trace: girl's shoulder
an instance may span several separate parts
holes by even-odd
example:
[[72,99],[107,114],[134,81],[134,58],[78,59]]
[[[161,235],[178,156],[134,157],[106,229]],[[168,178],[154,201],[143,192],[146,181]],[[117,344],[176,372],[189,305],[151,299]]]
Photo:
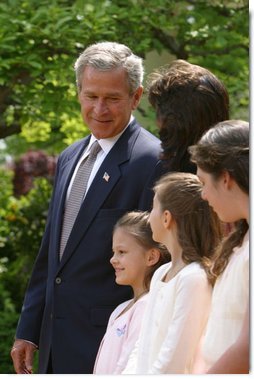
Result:
[[204,268],[197,262],[192,262],[188,264],[178,273],[178,278],[181,280],[185,280],[187,281],[197,279],[194,281],[204,281],[205,283],[208,281],[206,272]]
[[220,276],[217,280],[217,282],[221,282],[230,280],[238,286],[242,280],[239,278],[243,278],[243,282],[246,283],[246,281],[249,277],[249,236],[250,235],[246,234],[242,243],[240,246],[235,247],[224,270]]
[[201,264],[198,262],[192,262],[188,264],[187,264],[181,272],[186,275],[190,274],[191,273],[205,273],[205,271]]
[[245,235],[242,243],[241,246],[237,246],[234,250],[235,253],[240,256],[240,254],[242,258],[246,260],[247,259],[249,259],[249,231],[247,231],[247,233]]
[[154,272],[152,280],[154,281],[157,280],[161,280],[165,275],[167,273],[171,266],[171,262],[167,262],[169,263],[166,263],[162,265]]
[[209,297],[211,295],[212,287],[208,279],[205,269],[197,262],[192,262],[187,265],[176,275],[175,280],[175,286],[178,292],[186,293],[192,294],[195,292],[196,295],[200,294],[200,296],[205,294]]
[[241,271],[243,267],[248,267],[249,263],[249,232],[247,232],[245,236],[241,245],[234,248],[224,271],[227,271],[232,269],[236,270]]
[[118,305],[111,314],[110,319],[112,320],[116,318],[132,301],[133,303],[133,299],[130,299]]
[[[207,276],[205,271],[203,267],[197,262],[193,262],[189,264],[188,264],[180,271],[179,271],[175,277],[176,278],[180,279],[187,278],[190,276],[194,276],[198,277],[203,278],[207,281]],[[169,263],[164,264],[157,269],[153,275],[152,280],[153,283],[160,281],[163,279],[170,269],[171,265],[171,262],[167,262]]]
[[149,296],[149,292],[148,292],[145,294],[140,298],[136,301],[130,309],[130,313],[134,314],[143,312],[143,311],[146,307],[148,300]]

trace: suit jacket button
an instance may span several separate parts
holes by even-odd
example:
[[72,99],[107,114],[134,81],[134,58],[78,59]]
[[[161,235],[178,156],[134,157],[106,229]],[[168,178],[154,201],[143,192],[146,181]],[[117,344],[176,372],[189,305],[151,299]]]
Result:
[[57,284],[61,284],[61,280],[62,281],[60,277],[57,277],[55,280],[56,285]]

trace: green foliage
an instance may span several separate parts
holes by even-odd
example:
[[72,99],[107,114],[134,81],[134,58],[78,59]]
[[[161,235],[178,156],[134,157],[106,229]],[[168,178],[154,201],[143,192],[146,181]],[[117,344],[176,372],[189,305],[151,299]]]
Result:
[[87,134],[88,130],[81,119],[76,93],[73,63],[80,52],[89,44],[103,40],[116,40],[127,44],[138,54],[145,58],[148,53],[155,50],[159,52],[166,51],[174,57],[185,59],[209,68],[223,80],[228,87],[231,97],[233,117],[243,116],[248,117],[248,22],[248,0],[242,0],[194,0],[185,1],[161,0],[85,0],[70,1],[66,0],[46,0],[38,2],[34,0],[8,0],[0,3],[0,45],[1,51],[0,72],[0,138],[19,134],[23,144],[28,143],[33,146],[38,143],[40,148],[48,147],[58,153],[64,146]]
[[13,343],[13,340],[15,335],[15,331],[18,319],[18,313],[16,312],[8,294],[3,287],[3,283],[0,283],[0,374],[14,373],[10,355],[10,349]]
[[[15,312],[15,307],[9,293],[6,290],[3,283],[0,282],[0,374],[14,374],[14,370],[12,362],[10,355],[10,350],[13,343],[17,324],[19,317],[19,312]],[[34,364],[34,372],[36,372],[38,365],[38,356],[36,353]]]
[[[67,112],[69,116],[78,119],[79,115],[79,108],[77,104],[74,77],[72,70],[73,60],[77,53],[77,46],[80,34],[85,27],[85,23],[78,19],[77,11],[72,9],[66,1],[42,1],[38,7],[38,1],[17,1],[13,0],[0,4],[1,38],[2,42],[1,47],[4,58],[0,63],[0,81],[2,92],[5,96],[2,103],[3,117],[7,133],[16,125],[23,136],[30,142],[39,141],[43,142],[48,140],[51,132],[61,133],[61,116],[63,112]],[[16,15],[10,18],[6,14]]]
[[36,255],[37,255],[45,227],[48,206],[52,188],[51,184],[44,178],[34,179],[34,188],[25,196],[23,196],[18,199],[14,197],[10,197],[4,209],[2,209],[2,215],[0,221],[0,227],[3,232],[3,237],[2,244],[0,248],[0,257],[2,260],[2,272],[0,275],[0,281],[3,281],[13,300],[17,310],[21,308],[23,297]]
[[52,185],[44,178],[38,178],[34,180],[34,188],[25,196],[23,196],[18,199],[13,196],[13,184],[12,186],[13,172],[1,169],[0,172],[0,236],[0,373],[13,373],[12,363],[10,357],[10,349],[12,345],[25,291],[35,258],[38,252],[45,225],[48,207],[52,189]]
[[[0,161],[4,162],[4,155],[8,153],[16,157],[24,153],[29,149],[41,149],[55,155],[68,144],[86,135],[89,131],[82,121],[77,97],[73,65],[78,55],[89,44],[104,40],[118,41],[129,45],[135,53],[145,58],[150,52],[169,53],[169,60],[177,59],[185,59],[208,68],[222,80],[229,90],[232,118],[248,119],[249,94],[248,90],[249,74],[248,59],[249,33],[249,13],[247,0],[76,0],[7,0],[0,2],[0,138],[5,139],[7,150],[0,150]],[[0,170],[0,369],[1,373],[13,373],[9,352],[25,290],[35,257],[38,251],[44,229],[50,195],[52,188],[50,183],[43,178],[35,180],[34,187],[28,194],[17,199],[13,196],[12,171]],[[157,134],[154,110],[140,107],[139,112],[142,117],[142,122],[152,133]]]
[[[12,182],[13,176],[13,172],[9,170],[2,170],[4,169],[0,170],[0,189],[1,187],[0,196],[0,251],[5,245],[7,241],[9,233],[9,223],[7,219],[6,218],[7,208],[10,200],[13,193],[13,187]],[[2,270],[1,261],[0,259],[0,261],[0,274]],[[1,258],[1,254],[0,252],[0,256]]]
[[229,91],[231,108],[231,118],[241,118],[248,119],[248,105],[249,93],[248,89],[249,73],[248,63],[249,31],[247,1],[232,1],[214,2],[208,11],[206,2],[199,2],[198,7],[192,7],[190,11],[189,20],[191,20],[191,28],[187,34],[188,40],[191,40],[191,45],[187,48],[191,62],[199,64],[212,70],[226,85]]

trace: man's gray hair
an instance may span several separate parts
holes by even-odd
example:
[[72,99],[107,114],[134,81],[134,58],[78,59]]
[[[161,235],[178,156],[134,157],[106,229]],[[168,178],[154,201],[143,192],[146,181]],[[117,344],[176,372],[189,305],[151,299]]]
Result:
[[86,66],[90,66],[101,71],[109,71],[117,68],[122,67],[126,70],[128,80],[130,88],[130,94],[132,94],[142,85],[144,73],[142,58],[134,55],[130,48],[122,44],[114,42],[100,42],[89,46],[84,50],[76,61],[74,67],[76,75],[76,80],[78,91],[81,91],[83,73]]

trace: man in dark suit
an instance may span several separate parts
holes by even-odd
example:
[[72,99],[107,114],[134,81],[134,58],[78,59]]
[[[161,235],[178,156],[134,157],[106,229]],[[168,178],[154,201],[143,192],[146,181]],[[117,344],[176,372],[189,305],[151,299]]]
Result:
[[[112,255],[111,242],[112,229],[115,223],[125,212],[137,209],[144,210],[150,209],[153,195],[151,189],[155,180],[162,174],[159,158],[160,141],[140,126],[132,115],[132,111],[137,108],[143,91],[142,83],[143,75],[142,59],[133,54],[129,48],[122,44],[107,42],[90,45],[80,56],[75,64],[79,100],[84,121],[91,131],[91,135],[75,143],[62,152],[59,157],[51,203],[45,232],[26,295],[16,334],[16,338],[11,353],[16,373],[31,373],[34,350],[39,349],[39,373],[92,373],[94,362],[99,344],[104,334],[109,316],[117,305],[132,296],[129,287],[116,286],[114,272],[109,261]],[[68,203],[81,162],[89,155],[92,145],[97,139],[100,150],[97,154],[79,210],[68,239],[65,235],[65,217]]]

